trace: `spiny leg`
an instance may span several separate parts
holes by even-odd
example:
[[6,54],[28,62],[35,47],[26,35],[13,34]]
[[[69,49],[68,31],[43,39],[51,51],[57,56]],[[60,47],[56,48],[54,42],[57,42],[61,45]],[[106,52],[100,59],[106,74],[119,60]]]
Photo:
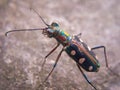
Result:
[[108,69],[108,62],[107,57],[106,50],[105,46],[96,46],[98,47],[94,47],[90,49],[93,50],[103,48],[104,49],[104,53],[105,57],[106,66]]
[[46,61],[46,58],[50,55],[58,48],[60,44],[58,43],[50,52],[46,55],[43,62],[42,67],[42,69]]
[[113,70],[109,68],[108,63],[108,61],[106,51],[106,47],[104,46],[96,46],[98,47],[94,47],[90,49],[93,50],[103,48],[104,49],[104,53],[105,57],[106,66],[110,72],[111,72],[118,77],[120,77],[120,75],[119,75],[113,71]]
[[78,41],[80,42],[80,37],[82,33],[80,33],[74,36],[74,38]]
[[61,55],[64,50],[64,47],[60,52],[58,56],[57,57],[56,61],[52,69],[49,73],[45,80],[44,80],[43,84],[44,84],[52,73],[56,66],[59,59]]
[[96,90],[97,90],[95,86],[89,81],[87,77],[82,70],[79,64],[77,62],[77,65],[79,69],[83,76],[90,85]]
[[75,36],[80,37],[81,37],[82,33],[80,33]]
[[[59,48],[60,43],[56,43],[58,44],[46,55],[43,62],[41,67],[42,67],[40,72],[39,72],[40,74],[42,70],[43,72],[43,68],[46,61],[46,58],[54,52],[57,48],[58,46]],[[38,87],[38,90],[41,85],[42,87],[42,85],[43,84],[38,85],[37,89]]]

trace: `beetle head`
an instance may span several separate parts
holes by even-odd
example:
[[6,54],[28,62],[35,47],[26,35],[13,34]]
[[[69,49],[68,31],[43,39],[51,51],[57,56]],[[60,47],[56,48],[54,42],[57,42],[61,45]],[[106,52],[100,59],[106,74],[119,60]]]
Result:
[[56,33],[57,30],[59,30],[59,26],[56,22],[52,22],[51,25],[50,24],[46,30],[43,30],[43,34],[48,36],[49,38],[53,37]]

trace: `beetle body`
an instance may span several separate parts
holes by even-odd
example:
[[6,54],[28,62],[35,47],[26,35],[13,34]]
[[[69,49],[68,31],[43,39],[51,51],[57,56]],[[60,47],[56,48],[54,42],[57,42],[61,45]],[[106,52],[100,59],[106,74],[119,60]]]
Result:
[[93,50],[101,48],[105,49],[104,50],[105,59],[106,63],[106,66],[109,70],[107,60],[106,50],[105,46],[99,46],[91,48],[90,48],[78,37],[80,35],[71,36],[62,30],[60,28],[58,24],[54,22],[50,25],[48,25],[38,13],[33,9],[33,11],[35,11],[47,27],[45,28],[28,29],[21,29],[15,30],[11,30],[5,33],[6,37],[7,35],[7,34],[11,32],[22,31],[29,31],[42,30],[42,34],[46,35],[50,38],[55,38],[58,43],[56,47],[55,47],[46,55],[43,63],[42,66],[43,67],[46,61],[46,59],[51,53],[55,51],[57,47],[61,44],[63,45],[63,47],[56,59],[54,66],[46,78],[44,82],[46,82],[49,77],[53,71],[56,66],[59,59],[63,51],[65,51],[76,63],[76,64],[78,67],[80,71],[88,83],[96,90],[97,90],[95,86],[89,81],[87,77],[82,70],[81,67],[85,70],[89,72],[97,72],[99,69],[100,65],[98,61],[97,57],[93,51]]
[[50,37],[52,37],[56,39],[57,41],[58,42],[64,46],[66,48],[64,49],[69,56],[76,62],[84,69],[87,71],[91,72],[95,72],[98,71],[98,70],[100,66],[95,54],[94,53],[83,41],[76,36],[73,36],[73,37],[68,34],[59,28],[59,25],[56,23],[52,23],[50,27],[48,29],[47,33],[48,37],[52,38]]
[[[95,57],[95,55],[92,51],[88,51],[85,48],[87,47],[82,44],[80,44],[82,45],[78,44],[77,45],[75,44],[79,42],[75,41],[68,46],[67,47],[65,50],[70,57],[75,61],[78,63],[79,63],[80,66],[87,71],[92,72],[96,72],[97,70],[98,72],[99,66],[100,68],[99,63]],[[82,51],[79,47],[83,48],[84,50],[86,50],[85,53],[84,51]],[[85,54],[86,51],[89,55],[87,55]],[[91,58],[92,56],[92,60]]]

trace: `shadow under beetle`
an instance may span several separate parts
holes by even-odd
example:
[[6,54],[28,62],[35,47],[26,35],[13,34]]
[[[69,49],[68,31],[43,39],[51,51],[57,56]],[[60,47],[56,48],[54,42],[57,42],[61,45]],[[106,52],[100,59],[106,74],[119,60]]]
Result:
[[49,37],[50,38],[54,38],[58,42],[56,46],[46,55],[43,63],[42,66],[43,67],[46,61],[46,58],[59,47],[59,46],[61,43],[63,47],[62,49],[58,55],[54,65],[52,69],[46,78],[44,82],[46,82],[49,77],[55,68],[60,57],[63,51],[65,51],[76,63],[76,64],[83,76],[90,85],[96,90],[98,89],[88,80],[87,76],[86,76],[81,68],[82,68],[87,71],[90,72],[98,72],[98,71],[100,67],[100,63],[99,65],[98,59],[96,55],[93,50],[102,48],[104,49],[104,53],[106,65],[106,66],[109,70],[107,59],[106,50],[105,46],[99,46],[91,48],[88,47],[86,43],[85,43],[79,38],[81,35],[81,33],[77,35],[71,36],[62,30],[60,29],[59,25],[55,22],[54,22],[50,25],[47,24],[43,19],[36,11],[36,10],[33,9],[33,10],[41,19],[47,27],[45,28],[28,29],[24,29],[14,30],[9,31],[5,33],[6,37],[8,34],[8,33],[18,31],[29,31],[42,30],[42,34],[43,34]]

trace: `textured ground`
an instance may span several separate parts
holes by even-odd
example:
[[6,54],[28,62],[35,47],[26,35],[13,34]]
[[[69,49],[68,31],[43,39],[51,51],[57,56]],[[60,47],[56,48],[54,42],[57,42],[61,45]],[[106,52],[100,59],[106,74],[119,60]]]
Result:
[[[99,45],[105,45],[107,49],[107,53],[108,57],[109,65],[114,72],[120,75],[120,38],[119,40],[120,34],[120,0],[0,0],[0,90],[94,90],[84,79],[75,64],[73,60],[68,57],[66,53],[63,53],[54,72],[52,74],[48,81],[45,85],[41,85],[38,89],[38,87],[44,80],[48,73],[51,69],[58,54],[62,47],[61,45],[48,59],[43,70],[41,72],[41,65],[43,61],[45,55],[53,48],[56,43],[54,39],[47,38],[42,35],[41,31],[27,32],[22,32],[12,33],[8,35],[8,37],[4,36],[5,32],[12,29],[33,28],[45,27],[45,26],[34,12],[29,9],[31,7],[37,10],[44,19],[49,24],[54,21],[58,22],[63,29],[72,35],[75,34],[82,33],[82,39],[91,47]],[[99,90],[120,90],[120,77],[118,77],[109,72],[105,67],[105,63],[104,59],[103,50],[97,50],[96,52],[98,55],[101,66],[99,73],[91,73],[85,72],[89,78]]]

